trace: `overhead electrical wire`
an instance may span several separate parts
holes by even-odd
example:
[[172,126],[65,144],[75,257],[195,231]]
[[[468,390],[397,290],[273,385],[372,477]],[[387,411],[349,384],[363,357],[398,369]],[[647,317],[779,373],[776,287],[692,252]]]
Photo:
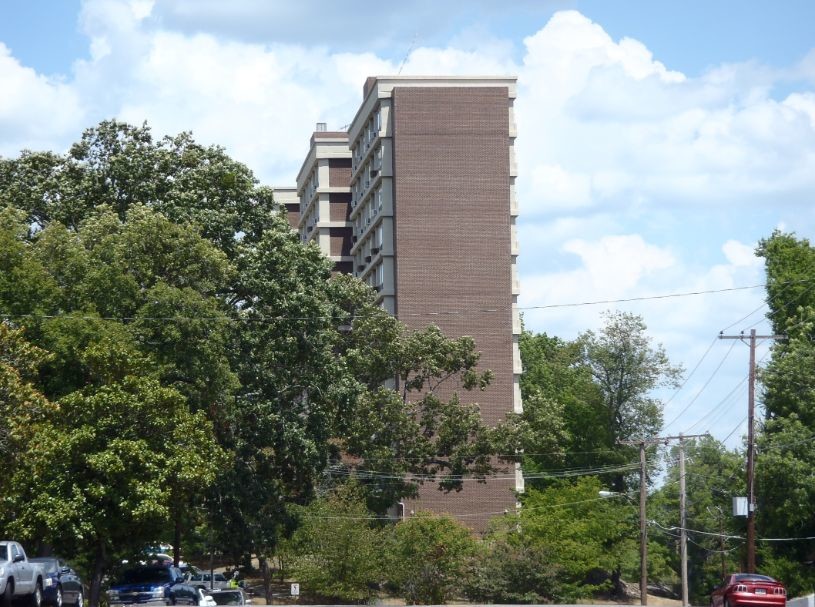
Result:
[[[78,320],[132,322],[138,320],[159,322],[204,321],[227,322],[280,322],[290,320],[334,320],[341,321],[349,319],[350,315],[313,315],[303,316],[295,315],[253,316],[245,314],[240,317],[207,317],[169,316],[165,317],[141,316],[123,316],[119,317],[107,316],[75,315],[69,312],[56,314],[0,314],[0,318],[12,320],[25,318],[44,319],[70,318]],[[717,289],[682,292],[636,297],[550,304],[516,307],[520,311],[562,308],[656,300],[732,292],[767,287],[766,283],[754,285]],[[440,316],[489,313],[502,313],[507,310],[492,308],[476,308],[442,311],[430,311],[400,314],[400,318],[409,317]],[[815,281],[814,278],[792,282],[802,282]]]
[[[715,336],[699,360],[688,375],[676,389],[668,399],[663,403],[663,407],[668,405],[685,386],[698,369],[707,356],[718,341],[718,337]],[[671,425],[672,422],[662,427],[666,428]]]
[[[725,354],[708,379],[694,396],[680,412],[668,423],[664,425],[664,428],[668,428],[678,421],[696,401],[705,389],[708,387],[727,359],[735,346],[736,342],[735,340]],[[719,338],[714,338],[714,344]],[[709,353],[710,348],[708,350]]]

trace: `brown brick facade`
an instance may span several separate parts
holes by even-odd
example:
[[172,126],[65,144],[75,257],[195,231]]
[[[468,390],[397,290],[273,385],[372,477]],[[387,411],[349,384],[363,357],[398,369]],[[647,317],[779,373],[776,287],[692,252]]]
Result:
[[351,158],[333,158],[329,160],[329,187],[348,187],[351,176]]
[[352,244],[351,239],[351,228],[329,228],[330,248],[330,254],[332,257],[341,256],[349,256]]
[[[348,221],[351,210],[350,203],[351,197],[350,193],[332,193],[329,195],[330,207],[329,220],[334,222]],[[344,184],[347,188],[348,183]]]
[[299,208],[299,204],[291,204],[285,204],[288,223],[292,229],[297,229],[300,216]]
[[[506,87],[395,87],[393,91],[394,233],[396,276],[396,315],[409,326],[419,328],[435,321],[448,336],[471,335],[482,353],[480,367],[495,372],[494,382],[485,392],[461,394],[463,400],[479,403],[484,421],[494,425],[513,409],[513,353],[512,324],[508,91]],[[443,495],[434,485],[423,488],[419,501],[408,504],[407,509],[429,509],[451,512],[478,529],[483,529],[489,516],[466,516],[515,508],[513,471],[501,475],[508,478],[481,485],[470,481],[463,492]],[[448,386],[446,397],[458,386]]]

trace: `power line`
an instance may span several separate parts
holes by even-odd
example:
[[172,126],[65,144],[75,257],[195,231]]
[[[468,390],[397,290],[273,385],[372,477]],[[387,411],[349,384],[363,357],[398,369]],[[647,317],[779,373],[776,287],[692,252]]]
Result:
[[[717,343],[718,339],[714,338],[699,360],[688,375],[668,399],[664,402],[663,407],[668,405],[685,386],[698,369],[709,353],[712,349],[715,343]],[[666,427],[671,425],[672,422],[664,426]]]
[[[731,353],[735,346],[735,342],[734,342],[724,356],[708,379],[696,394],[678,414],[667,424],[665,424],[664,428],[668,428],[681,418],[684,413],[690,408],[708,386],[719,371]],[[718,338],[714,338],[714,344],[717,339]],[[709,347],[708,352],[711,351]]]
[[[245,310],[241,317],[223,316],[202,316],[194,317],[177,315],[164,317],[132,316],[118,316],[73,315],[69,312],[54,314],[25,313],[21,314],[0,314],[0,318],[9,320],[30,318],[47,320],[51,319],[68,318],[79,320],[129,322],[139,321],[170,322],[194,321],[201,322],[209,321],[218,322],[279,322],[295,320],[329,320],[342,321],[355,318],[364,318],[364,315],[310,315],[306,316],[288,315],[263,316],[248,314],[252,310]],[[666,299],[731,292],[766,287],[766,284],[753,285],[718,289],[683,292],[626,298],[538,305],[534,306],[520,306],[515,309],[522,311],[574,307]],[[467,314],[482,314],[507,313],[507,309],[487,308],[466,309],[404,313],[400,314],[399,318],[412,317],[429,317],[452,316]]]

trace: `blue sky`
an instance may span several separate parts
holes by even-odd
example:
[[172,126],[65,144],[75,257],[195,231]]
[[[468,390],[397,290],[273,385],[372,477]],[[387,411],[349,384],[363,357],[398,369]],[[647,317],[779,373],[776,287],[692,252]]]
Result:
[[150,124],[158,135],[190,129],[201,142],[221,144],[271,186],[292,184],[315,122],[324,121],[335,129],[351,121],[365,76],[401,72],[405,74],[513,74],[519,77],[517,109],[522,305],[528,328],[569,338],[600,325],[602,311],[615,306],[642,314],[656,340],[664,344],[671,358],[696,371],[665,409],[668,433],[709,431],[735,446],[744,430],[747,352],[741,344],[712,342],[721,328],[767,331],[761,288],[619,304],[549,308],[553,305],[743,287],[763,283],[763,264],[752,255],[757,241],[779,228],[810,238],[815,230],[815,41],[811,36],[814,2],[538,0],[471,0],[463,12],[456,3],[433,0],[282,3],[257,0],[1,0],[0,5],[0,155],[14,156],[23,148],[65,150],[87,126],[109,117]]

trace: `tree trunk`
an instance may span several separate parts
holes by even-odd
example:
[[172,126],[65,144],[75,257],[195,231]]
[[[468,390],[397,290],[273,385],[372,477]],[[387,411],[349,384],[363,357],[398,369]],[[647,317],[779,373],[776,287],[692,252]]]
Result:
[[272,582],[272,574],[268,559],[262,556],[259,556],[259,561],[263,579],[264,593],[267,604],[271,604],[272,596],[272,592],[271,588]]
[[618,599],[623,598],[628,598],[626,595],[625,589],[622,583],[621,576],[621,570],[619,566],[613,570],[611,575],[612,589],[613,596]]
[[98,607],[100,603],[102,583],[103,577],[108,565],[105,547],[103,541],[99,539],[93,565],[92,576],[90,586],[90,595],[88,603],[88,607]]
[[173,566],[178,567],[180,562],[181,556],[182,528],[181,513],[181,508],[176,507],[174,510],[174,528],[173,551]]

